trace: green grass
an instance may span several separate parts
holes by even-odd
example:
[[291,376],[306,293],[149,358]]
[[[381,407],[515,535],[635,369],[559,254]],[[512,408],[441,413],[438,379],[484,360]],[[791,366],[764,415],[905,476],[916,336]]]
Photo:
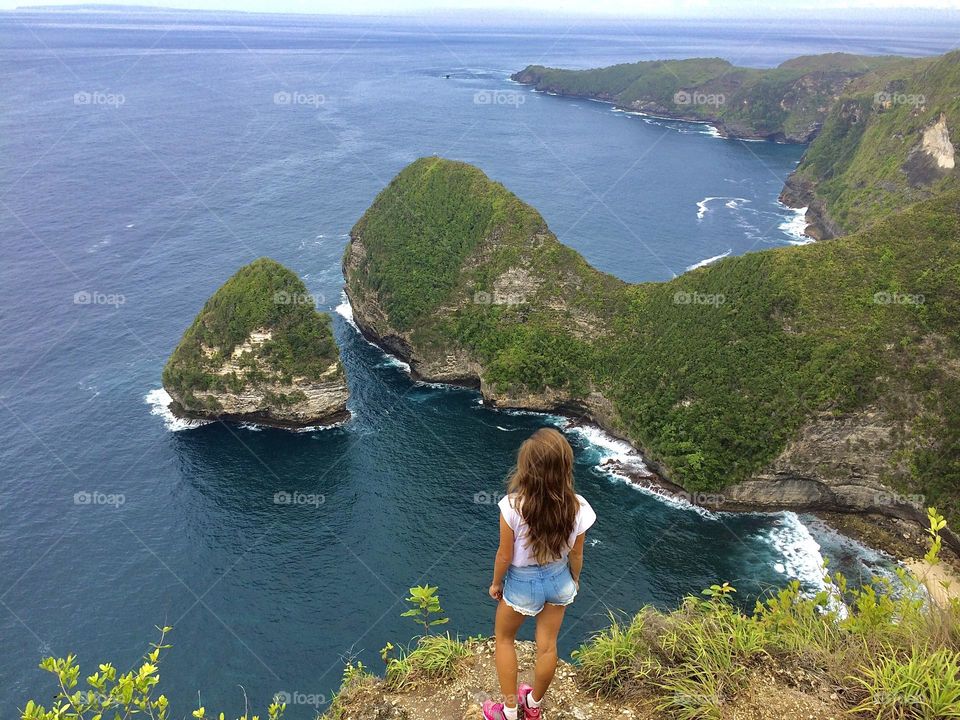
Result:
[[429,635],[420,637],[412,650],[400,652],[399,656],[387,659],[386,672],[384,681],[387,688],[396,690],[406,688],[421,680],[444,681],[452,679],[460,669],[460,662],[472,654],[470,647],[458,638],[446,635]]
[[580,684],[596,695],[647,702],[672,719],[723,718],[755,673],[802,670],[832,692],[854,717],[927,720],[958,717],[960,710],[960,667],[956,634],[941,632],[944,626],[956,628],[960,613],[960,602],[941,610],[926,605],[915,581],[903,575],[903,586],[895,591],[891,583],[878,580],[859,589],[850,589],[842,575],[831,577],[831,588],[811,597],[803,594],[797,581],[761,602],[751,611],[741,610],[724,597],[687,598],[679,608],[668,613],[646,607],[629,623],[613,621],[610,627],[594,636],[574,653]]
[[[943,507],[948,518],[959,517],[960,379],[954,369],[960,358],[960,193],[949,193],[877,222],[868,229],[839,241],[773,250],[726,259],[668,282],[629,285],[589,267],[580,255],[556,241],[537,212],[470,165],[428,157],[409,166],[386,188],[354,230],[366,247],[366,265],[346,278],[352,294],[380,296],[391,326],[409,332],[419,356],[439,358],[458,348],[477,361],[488,387],[516,396],[558,389],[574,402],[598,391],[613,403],[614,413],[607,421],[664,466],[669,477],[692,490],[719,490],[766,467],[809,420],[821,413],[840,415],[874,407],[895,430],[888,447],[876,449],[890,457],[884,481]],[[520,267],[535,281],[521,303],[497,305],[473,302],[476,292],[492,293],[497,278]],[[416,273],[417,258],[438,244],[450,249],[423,263],[431,272]],[[465,223],[469,216],[484,218],[483,223]]]
[[[317,379],[339,358],[328,314],[318,312],[302,281],[290,270],[269,258],[260,258],[238,270],[207,302],[185,334],[163,369],[163,386],[191,404],[194,394],[212,390],[239,392],[248,383],[260,380],[264,369],[282,384],[290,384],[295,377]],[[237,346],[243,343],[253,330],[269,329],[273,336],[254,353],[246,353],[239,361],[243,374],[220,375],[216,373]],[[288,404],[297,400],[296,393],[281,393],[275,399],[278,405]]]

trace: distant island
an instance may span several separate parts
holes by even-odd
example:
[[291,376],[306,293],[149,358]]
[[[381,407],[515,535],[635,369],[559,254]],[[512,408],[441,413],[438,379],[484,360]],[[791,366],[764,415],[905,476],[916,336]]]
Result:
[[173,400],[171,410],[180,417],[252,422],[283,427],[300,427],[332,424],[350,417],[346,407],[348,390],[328,314],[318,312],[303,282],[290,270],[269,258],[261,258],[241,268],[209,299],[172,354],[163,371],[163,386]]
[[772,69],[742,68],[718,58],[640,62],[589,70],[565,70],[532,65],[512,76],[514,80],[544,92],[607,101],[626,111],[714,124],[724,137],[810,143],[807,153],[787,182],[780,199],[790,207],[807,208],[807,234],[822,240],[858,230],[868,220],[958,186],[950,131],[960,126],[960,51],[930,58],[875,57],[835,53],[794,58]]
[[430,156],[407,166],[381,193],[353,229],[344,260],[346,288],[357,323],[367,337],[407,361],[419,379],[474,385],[491,405],[563,413],[598,424],[640,448],[663,484],[723,509],[861,510],[924,521],[921,497],[958,517],[960,477],[950,449],[960,440],[960,347],[956,331],[960,314],[960,192],[951,192],[887,217],[841,240],[730,257],[667,282],[630,285],[595,269],[552,234],[540,214],[474,166]]

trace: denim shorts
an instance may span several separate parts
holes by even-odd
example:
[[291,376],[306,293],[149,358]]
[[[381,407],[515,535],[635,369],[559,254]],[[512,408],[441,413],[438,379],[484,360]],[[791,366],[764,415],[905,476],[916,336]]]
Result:
[[512,609],[526,616],[537,616],[547,603],[564,607],[572,603],[577,593],[577,586],[572,577],[567,559],[563,559],[545,565],[511,566],[504,580],[503,599]]

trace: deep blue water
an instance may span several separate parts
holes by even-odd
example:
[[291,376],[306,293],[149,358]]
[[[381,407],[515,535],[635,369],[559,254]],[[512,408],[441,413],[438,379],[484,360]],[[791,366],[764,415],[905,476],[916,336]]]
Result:
[[[43,655],[78,652],[87,672],[99,661],[133,664],[162,623],[175,626],[161,676],[177,717],[189,713],[200,689],[205,706],[239,714],[243,707],[242,684],[254,708],[263,708],[274,692],[330,694],[346,658],[355,656],[379,671],[378,650],[417,631],[400,613],[406,588],[421,581],[438,584],[454,633],[489,633],[493,608],[486,596],[496,538],[496,495],[521,439],[553,418],[490,411],[469,391],[417,385],[337,314],[335,325],[352,391],[353,420],[339,429],[301,433],[218,425],[179,430],[152,405],[164,360],[207,297],[242,264],[266,254],[296,270],[326,311],[341,305],[341,256],[350,227],[394,174],[419,155],[438,154],[473,162],[540,209],[554,231],[598,267],[632,281],[662,280],[708,258],[781,246],[796,239],[781,228],[795,216],[775,200],[803,148],[720,140],[702,126],[631,118],[602,104],[547,97],[509,83],[508,74],[530,63],[586,67],[651,57],[721,55],[743,64],[768,65],[801,53],[835,50],[920,53],[946,50],[957,34],[949,29],[783,27],[726,23],[507,27],[485,22],[470,28],[412,20],[169,15],[119,16],[0,13],[0,471],[0,705],[8,715],[32,696],[46,701],[54,688],[36,665]],[[716,580],[735,582],[745,600],[796,576],[813,588],[822,553],[854,575],[884,562],[796,515],[706,515],[662,502],[598,471],[601,459],[624,450],[571,430],[578,451],[577,484],[601,516],[589,542],[581,597],[569,612],[560,643],[565,654],[606,622],[607,609],[635,610],[646,602],[668,607]],[[276,504],[278,491],[316,497],[314,505]],[[293,706],[290,718],[312,718],[314,708]],[[277,104],[277,92],[308,101]]]

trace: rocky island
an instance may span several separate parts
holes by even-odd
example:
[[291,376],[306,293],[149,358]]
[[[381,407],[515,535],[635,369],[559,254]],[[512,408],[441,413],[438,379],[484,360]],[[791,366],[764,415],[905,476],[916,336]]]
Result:
[[660,477],[692,494],[711,493],[712,503],[723,508],[870,511],[923,521],[923,503],[937,505],[956,518],[959,480],[953,449],[960,438],[960,340],[956,333],[960,295],[960,193],[945,193],[838,241],[733,256],[665,283],[628,284],[595,269],[553,235],[538,212],[473,166],[430,156],[410,164],[385,188],[353,229],[344,260],[346,288],[358,325],[367,337],[408,362],[419,379],[473,385],[493,405],[563,413],[593,422],[634,443]]
[[333,424],[350,417],[346,407],[348,390],[328,314],[318,312],[302,281],[293,272],[270,258],[261,258],[241,268],[209,300],[184,335],[163,369],[163,386],[172,399],[171,410],[180,417],[240,421],[290,428]]

